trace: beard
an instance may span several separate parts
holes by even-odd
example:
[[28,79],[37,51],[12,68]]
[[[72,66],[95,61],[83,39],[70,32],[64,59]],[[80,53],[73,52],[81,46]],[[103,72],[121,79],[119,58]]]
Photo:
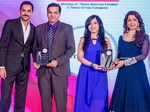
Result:
[[22,18],[21,19],[24,21],[29,21],[30,17],[28,15],[24,15],[20,17]]

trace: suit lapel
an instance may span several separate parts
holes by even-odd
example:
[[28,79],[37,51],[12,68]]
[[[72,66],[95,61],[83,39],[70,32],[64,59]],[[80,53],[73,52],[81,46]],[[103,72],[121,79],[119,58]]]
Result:
[[59,22],[56,30],[55,37],[54,35],[53,45],[56,45],[54,43],[55,43],[60,34],[61,28],[62,30],[61,25],[62,27],[60,20]]
[[45,48],[49,47],[47,46],[48,38],[48,22],[44,24],[41,30],[42,31],[41,34],[42,32],[41,36],[43,37],[41,37],[42,41],[41,39],[42,43],[42,47]]
[[17,26],[18,36],[19,34],[17,41],[18,39],[20,43],[23,44],[24,44],[24,39],[23,32],[23,28],[22,27],[20,18],[19,17],[17,22]]

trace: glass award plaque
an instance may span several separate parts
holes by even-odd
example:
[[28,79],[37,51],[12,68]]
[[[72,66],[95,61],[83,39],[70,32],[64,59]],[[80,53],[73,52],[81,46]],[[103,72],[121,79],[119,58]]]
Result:
[[100,58],[100,66],[105,67],[110,67],[112,64],[112,50],[110,49],[106,50],[101,51]]
[[37,57],[36,55],[37,61],[37,63],[41,65],[45,65],[49,63],[49,55],[48,50],[44,48],[45,49],[41,49],[43,50],[37,52]]

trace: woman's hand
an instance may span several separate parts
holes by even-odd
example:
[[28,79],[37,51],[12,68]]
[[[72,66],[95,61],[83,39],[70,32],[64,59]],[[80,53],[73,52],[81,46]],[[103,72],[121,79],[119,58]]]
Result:
[[118,60],[114,61],[110,67],[106,67],[104,70],[106,71],[113,70],[113,69],[120,68],[124,65],[124,61],[122,60]]
[[97,70],[101,69],[99,68],[100,66],[96,64],[93,64],[92,67]]
[[97,70],[107,71],[107,68],[101,66],[96,64],[93,64],[93,68]]
[[103,67],[101,67],[101,66],[97,64],[93,64],[92,67],[97,70],[103,70],[104,71]]
[[115,68],[120,68],[124,65],[124,61],[122,59],[121,61],[117,61],[116,64]]
[[103,70],[107,71],[115,69],[116,65],[114,64],[113,64],[109,67],[107,67]]

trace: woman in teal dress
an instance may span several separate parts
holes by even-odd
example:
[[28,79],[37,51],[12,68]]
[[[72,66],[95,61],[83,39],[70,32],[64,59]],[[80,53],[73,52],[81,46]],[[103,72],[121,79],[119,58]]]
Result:
[[119,60],[115,61],[116,67],[117,68],[119,68],[113,93],[110,106],[110,112],[150,112],[150,88],[148,80],[147,75],[146,69],[143,60],[147,57],[149,49],[149,43],[148,36],[145,32],[143,20],[142,19],[138,12],[134,11],[129,11],[125,17],[124,22],[124,32],[123,36],[120,36],[118,46],[118,59]]
[[103,24],[100,18],[96,15],[93,15],[87,18],[85,25],[85,30],[84,37],[81,38],[78,48],[78,59],[81,63],[77,79],[76,94],[75,99],[75,103],[74,112],[107,112],[108,110],[108,87],[107,74],[100,65],[100,51],[106,49],[110,49],[110,43],[108,38],[104,36],[104,29]]

